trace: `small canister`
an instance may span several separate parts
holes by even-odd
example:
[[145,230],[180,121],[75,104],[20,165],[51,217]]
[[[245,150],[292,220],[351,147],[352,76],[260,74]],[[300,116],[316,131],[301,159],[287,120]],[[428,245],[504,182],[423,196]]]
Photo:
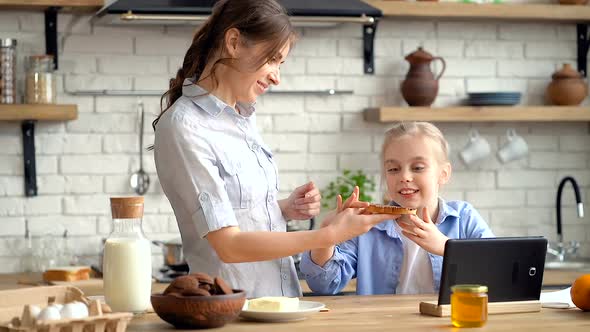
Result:
[[54,74],[53,55],[36,55],[28,57],[26,80],[26,92],[25,99],[27,104],[52,104],[56,103],[56,78]]
[[488,314],[488,290],[487,286],[470,284],[465,284],[461,285],[456,285],[451,287],[452,294],[451,297],[451,320],[454,327],[481,327],[486,323]]
[[10,38],[0,38],[0,104],[12,104],[16,103],[16,50],[17,40]]

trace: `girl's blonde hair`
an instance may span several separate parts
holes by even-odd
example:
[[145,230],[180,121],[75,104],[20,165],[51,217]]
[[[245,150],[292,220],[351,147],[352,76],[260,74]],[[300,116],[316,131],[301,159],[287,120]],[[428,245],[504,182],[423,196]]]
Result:
[[384,163],[385,151],[392,141],[406,135],[422,135],[429,138],[439,145],[441,153],[441,162],[449,162],[449,145],[442,133],[436,126],[428,122],[398,122],[386,132],[381,152],[381,159]]

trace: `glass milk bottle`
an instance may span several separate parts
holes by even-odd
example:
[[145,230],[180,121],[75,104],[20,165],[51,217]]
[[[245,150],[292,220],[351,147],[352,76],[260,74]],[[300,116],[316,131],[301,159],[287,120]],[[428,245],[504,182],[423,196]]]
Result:
[[115,311],[122,312],[144,312],[150,307],[150,301],[152,278],[151,245],[144,235],[142,228],[142,222],[144,202],[143,197],[121,197],[110,199],[113,222],[112,232],[106,240],[104,249],[103,272],[105,299],[107,304]]

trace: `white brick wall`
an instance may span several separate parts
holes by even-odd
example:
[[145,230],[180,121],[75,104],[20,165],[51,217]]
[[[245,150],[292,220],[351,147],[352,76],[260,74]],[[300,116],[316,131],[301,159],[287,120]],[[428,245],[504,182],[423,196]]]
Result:
[[477,41],[473,41],[467,42],[465,49],[465,54],[467,57],[482,58],[490,58],[494,59],[503,58],[523,58],[523,46],[522,42],[497,41],[491,40]]
[[[266,95],[257,102],[258,125],[265,140],[273,149],[280,171],[281,195],[312,179],[321,189],[345,169],[363,169],[374,176],[381,191],[379,157],[383,133],[390,125],[365,122],[362,117],[363,108],[405,104],[398,89],[409,67],[403,56],[421,46],[434,55],[444,57],[447,64],[435,105],[457,105],[469,92],[502,90],[523,92],[523,103],[540,104],[552,73],[564,63],[576,63],[575,25],[537,23],[426,21],[384,19],[379,23],[375,43],[375,75],[363,75],[361,27],[354,24],[325,28],[305,28],[299,30],[301,37],[283,67],[280,86],[275,90],[354,90],[352,95]],[[129,175],[138,168],[137,97],[74,96],[68,93],[75,90],[128,89],[163,90],[180,65],[195,27],[133,26],[91,26],[90,16],[59,14],[60,41],[59,102],[78,104],[79,119],[68,122],[39,122],[36,127],[38,197],[24,198],[22,143],[19,123],[0,123],[0,226],[0,273],[21,270],[19,258],[24,252],[25,220],[34,235],[46,234],[59,239],[66,228],[70,236],[69,245],[84,259],[95,259],[100,247],[100,240],[110,232],[109,196],[133,195],[129,185]],[[464,199],[473,204],[490,224],[497,235],[543,235],[555,241],[555,195],[557,183],[563,176],[573,175],[581,185],[585,203],[590,205],[590,136],[587,123],[526,123],[439,123],[451,146],[452,179],[441,191],[446,199]],[[0,12],[0,35],[18,39],[19,67],[22,73],[25,56],[44,52],[44,30],[41,14],[29,12]],[[151,239],[168,239],[178,236],[178,229],[170,206],[159,185],[151,153],[145,152],[144,166],[153,180],[146,197],[144,229]],[[563,194],[563,218],[565,239],[582,241],[582,252],[590,257],[590,217],[577,219],[573,192],[568,184]],[[493,152],[484,162],[468,167],[462,164],[456,155],[466,143],[469,128],[477,128],[491,144]],[[498,146],[504,143],[507,128],[514,128],[528,142],[530,154],[522,160],[502,165],[494,155]],[[153,142],[151,120],[159,111],[159,97],[142,97],[149,120],[145,124],[145,144]],[[154,264],[161,264],[161,252],[154,247]],[[432,69],[437,72],[442,68],[437,62]],[[544,0],[522,0],[532,2],[549,2]]]
[[65,39],[64,44],[63,42],[64,53],[79,53],[102,54],[133,54],[133,38],[124,36],[117,35],[117,39],[112,36],[86,35],[73,35]]

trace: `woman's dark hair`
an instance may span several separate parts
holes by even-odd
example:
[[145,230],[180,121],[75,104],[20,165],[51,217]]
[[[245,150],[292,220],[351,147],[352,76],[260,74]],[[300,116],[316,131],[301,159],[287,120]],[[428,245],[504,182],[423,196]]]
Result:
[[[214,6],[211,15],[205,23],[196,33],[190,46],[185,55],[182,66],[178,71],[176,77],[170,80],[170,88],[162,97],[160,102],[162,110],[159,116],[153,121],[152,126],[155,131],[156,125],[160,118],[182,94],[183,83],[186,78],[194,78],[200,81],[207,77],[201,77],[208,63],[217,57],[219,57],[211,67],[211,71],[207,76],[211,76],[214,87],[218,84],[215,74],[218,64],[230,64],[232,58],[222,58],[225,34],[229,29],[236,28],[245,41],[255,44],[261,42],[269,43],[267,47],[255,64],[256,69],[261,67],[271,58],[278,53],[286,43],[293,42],[295,33],[285,9],[274,0],[218,0]],[[165,108],[163,105],[166,99]]]

